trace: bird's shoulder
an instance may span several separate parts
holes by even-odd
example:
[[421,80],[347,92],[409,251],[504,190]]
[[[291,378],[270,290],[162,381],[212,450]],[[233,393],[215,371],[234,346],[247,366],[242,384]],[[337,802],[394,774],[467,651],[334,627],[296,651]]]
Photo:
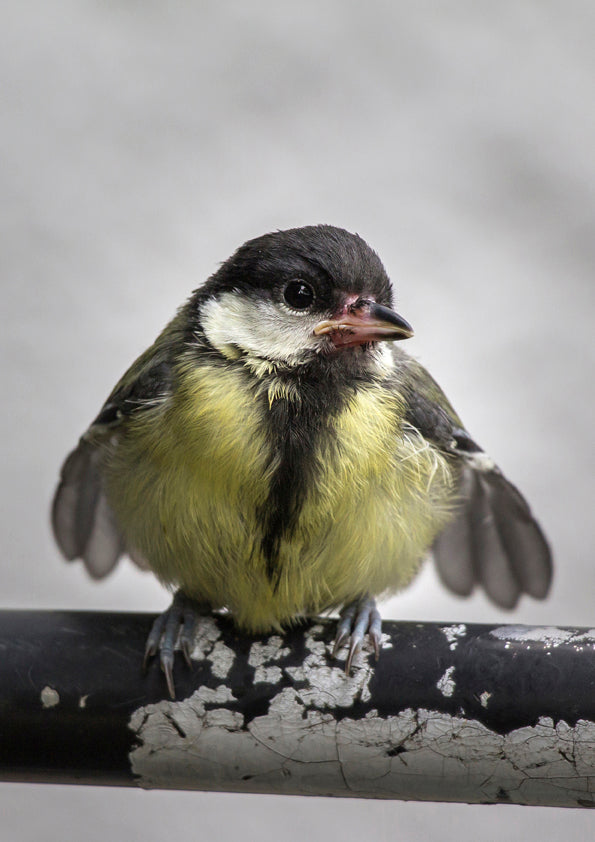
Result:
[[427,440],[446,453],[466,459],[473,454],[483,454],[482,449],[474,440],[465,428],[461,419],[437,382],[421,363],[403,352],[395,350],[395,367],[396,375],[394,382],[405,402],[404,422],[415,429]]
[[132,364],[117,382],[84,436],[87,441],[94,442],[99,441],[107,434],[113,437],[129,418],[141,415],[164,406],[171,396],[174,385],[177,363],[183,357],[187,344],[187,326],[184,314],[181,309],[154,341]]

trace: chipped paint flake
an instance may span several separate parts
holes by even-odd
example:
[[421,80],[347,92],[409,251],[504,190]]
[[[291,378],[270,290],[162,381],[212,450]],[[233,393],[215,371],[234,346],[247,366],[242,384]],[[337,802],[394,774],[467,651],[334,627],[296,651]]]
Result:
[[211,670],[215,678],[226,679],[231,671],[236,656],[234,651],[222,642],[217,640],[207,658],[212,663]]
[[561,645],[569,645],[579,648],[585,645],[595,645],[595,629],[577,631],[557,627],[516,626],[511,625],[495,628],[489,633],[493,636],[504,641],[524,643],[530,648],[531,643],[538,643],[551,648],[556,648]]
[[483,707],[487,709],[489,700],[492,696],[493,694],[487,691],[483,691],[479,696],[480,702],[482,706]]
[[457,624],[455,625],[445,626],[440,629],[446,637],[449,643],[451,651],[454,651],[457,647],[459,640],[459,638],[464,637],[467,631],[465,624]]
[[277,684],[282,680],[283,674],[281,668],[274,666],[265,667],[263,666],[258,666],[255,671],[254,679],[254,683],[264,683]]
[[56,706],[60,703],[60,697],[58,692],[53,688],[46,684],[41,691],[40,698],[42,706],[46,709],[52,708]]
[[193,651],[191,653],[191,658],[199,661],[205,659],[221,636],[221,632],[214,617],[209,615],[201,616],[196,628]]
[[86,708],[87,701],[88,697],[88,694],[84,695],[82,695],[79,699],[79,708],[82,709]]
[[273,635],[265,641],[253,643],[251,647],[248,662],[251,666],[258,667],[273,661],[274,663],[291,652],[288,646],[283,646],[283,638],[278,635]]
[[351,675],[346,675],[343,668],[330,662],[327,657],[332,653],[333,646],[316,636],[323,630],[314,626],[305,636],[306,649],[310,652],[299,667],[287,667],[286,673],[295,681],[305,685],[297,692],[301,701],[307,705],[313,705],[318,708],[339,707],[350,707],[356,700],[369,701],[371,697],[369,685],[373,672],[366,659],[360,658],[352,667]]
[[451,666],[446,670],[437,683],[436,686],[445,697],[450,697],[453,695],[455,688],[455,683],[452,677],[455,667]]
[[372,669],[368,666],[352,667],[352,674],[347,676],[341,667],[317,664],[312,656],[308,656],[301,667],[290,668],[286,670],[294,681],[306,684],[298,692],[299,699],[306,705],[313,705],[320,708],[351,707],[356,699],[366,702],[370,700],[369,682],[372,675]]

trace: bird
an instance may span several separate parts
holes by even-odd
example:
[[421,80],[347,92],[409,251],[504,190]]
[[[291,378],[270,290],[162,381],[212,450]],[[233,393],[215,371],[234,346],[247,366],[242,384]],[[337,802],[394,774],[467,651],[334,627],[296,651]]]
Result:
[[334,610],[339,613],[333,656],[346,649],[346,673],[368,637],[377,657],[383,640],[377,601],[410,585],[426,556],[433,555],[441,582],[461,596],[480,586],[496,605],[512,609],[522,593],[543,600],[552,582],[552,550],[523,496],[469,434],[441,388],[418,360],[404,351],[400,342],[414,335],[411,325],[395,310],[393,286],[377,253],[357,234],[326,224],[270,232],[246,242],[194,291],[150,347],[127,370],[63,465],[50,519],[58,546],[66,560],[82,559],[92,578],[103,579],[126,553],[140,568],[148,569],[174,594],[171,606],[156,619],[147,639],[144,664],[158,654],[170,696],[175,699],[173,670],[176,642],[190,665],[193,629],[201,612],[226,609],[240,631],[250,634],[280,631],[303,619]]

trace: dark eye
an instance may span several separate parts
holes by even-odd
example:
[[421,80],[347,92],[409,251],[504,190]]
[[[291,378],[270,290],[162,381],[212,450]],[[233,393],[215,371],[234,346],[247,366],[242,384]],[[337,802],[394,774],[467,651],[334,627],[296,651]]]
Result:
[[314,290],[309,284],[301,280],[297,279],[289,282],[286,286],[283,293],[286,303],[291,307],[298,310],[302,310],[307,308],[314,302]]

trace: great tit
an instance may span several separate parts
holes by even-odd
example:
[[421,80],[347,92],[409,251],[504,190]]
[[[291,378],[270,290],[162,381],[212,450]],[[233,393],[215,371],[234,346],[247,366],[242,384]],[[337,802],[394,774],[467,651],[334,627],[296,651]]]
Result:
[[106,576],[124,553],[176,592],[171,608],[157,619],[147,641],[145,661],[159,651],[170,694],[174,697],[173,657],[177,636],[188,661],[196,615],[207,609],[228,609],[240,630],[252,633],[280,630],[300,618],[340,609],[335,652],[347,645],[347,671],[368,634],[378,656],[382,623],[373,597],[394,593],[410,583],[431,549],[442,581],[452,590],[465,596],[479,583],[497,605],[513,608],[522,592],[541,599],[547,594],[553,572],[550,549],[524,498],[470,436],[439,386],[421,364],[392,343],[412,336],[412,327],[393,308],[393,289],[379,256],[357,235],[325,224],[270,233],[245,243],[186,302],[148,350],[130,366],[64,464],[51,511],[56,541],[67,560],[81,558],[94,579]]

